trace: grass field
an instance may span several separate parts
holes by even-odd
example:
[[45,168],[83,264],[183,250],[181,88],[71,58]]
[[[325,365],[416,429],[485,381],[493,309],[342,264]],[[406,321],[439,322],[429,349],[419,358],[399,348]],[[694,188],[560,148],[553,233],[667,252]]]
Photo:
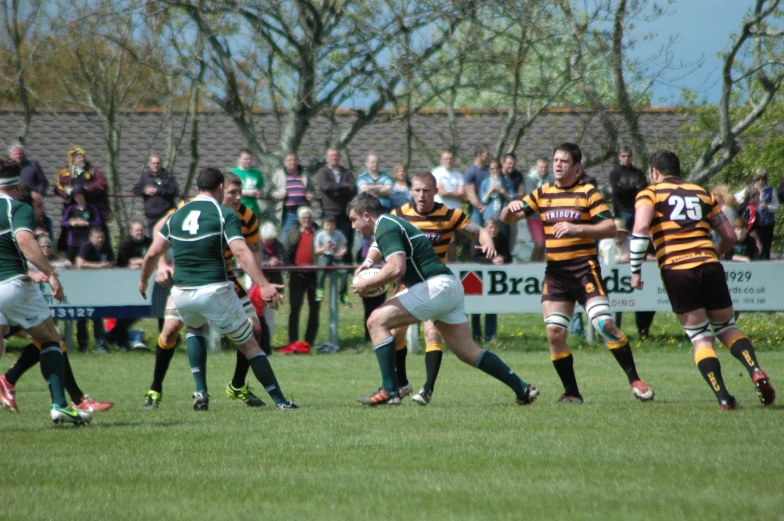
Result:
[[[74,355],[71,362],[84,391],[116,403],[112,410],[97,415],[89,428],[54,427],[48,419],[49,394],[38,370],[31,371],[17,385],[20,414],[0,416],[0,438],[4,453],[0,483],[0,519],[5,520],[318,519],[355,520],[530,519],[664,520],[693,519],[784,519],[783,407],[762,408],[745,371],[724,349],[720,353],[726,382],[744,409],[721,414],[709,389],[700,376],[670,314],[661,314],[653,328],[654,340],[636,347],[637,368],[658,394],[654,403],[637,403],[611,355],[602,346],[575,348],[577,376],[587,403],[582,406],[555,406],[561,388],[545,349],[540,317],[502,317],[499,345],[493,347],[520,375],[539,386],[542,396],[532,407],[517,407],[509,389],[447,354],[433,403],[425,409],[408,400],[398,408],[365,409],[355,402],[356,396],[376,389],[379,379],[376,359],[361,339],[358,305],[341,315],[345,351],[335,355],[275,356],[271,359],[284,391],[304,408],[284,414],[271,407],[250,409],[222,393],[233,372],[234,354],[226,351],[209,356],[208,381],[212,398],[208,413],[195,413],[189,408],[193,384],[184,352],[178,352],[172,362],[160,410],[144,413],[140,407],[152,374],[153,354]],[[784,383],[784,352],[780,349],[782,318],[771,314],[748,314],[739,321],[757,342],[759,358],[775,384]],[[416,388],[424,379],[423,355],[409,356],[409,375]],[[12,352],[0,361],[4,372],[18,353]],[[282,319],[275,336],[276,345],[284,344]],[[637,345],[630,313],[627,330]]]

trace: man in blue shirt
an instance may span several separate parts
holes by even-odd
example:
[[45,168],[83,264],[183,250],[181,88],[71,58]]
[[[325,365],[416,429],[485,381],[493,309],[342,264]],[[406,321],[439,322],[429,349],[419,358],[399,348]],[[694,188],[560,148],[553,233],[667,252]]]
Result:
[[389,197],[393,191],[394,181],[388,173],[379,171],[379,162],[377,154],[371,153],[367,156],[366,165],[367,170],[361,173],[357,178],[357,187],[359,193],[366,192],[370,193],[378,197],[386,211],[391,211],[391,201]]
[[478,191],[482,184],[490,175],[488,168],[490,160],[490,152],[489,147],[485,144],[480,144],[475,148],[474,157],[474,163],[465,171],[465,192],[470,204],[470,220],[480,226],[484,225],[483,224],[482,212],[485,210],[485,206],[481,201],[478,195]]

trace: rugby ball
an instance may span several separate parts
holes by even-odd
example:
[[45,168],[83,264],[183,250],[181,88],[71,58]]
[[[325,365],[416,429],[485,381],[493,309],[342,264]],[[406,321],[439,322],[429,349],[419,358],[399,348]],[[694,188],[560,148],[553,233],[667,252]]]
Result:
[[[371,267],[360,272],[359,275],[353,278],[353,284],[357,284],[361,280],[370,278],[374,276],[379,273],[380,269]],[[375,288],[369,291],[366,297],[375,297],[384,294],[387,290],[387,286],[383,285]]]

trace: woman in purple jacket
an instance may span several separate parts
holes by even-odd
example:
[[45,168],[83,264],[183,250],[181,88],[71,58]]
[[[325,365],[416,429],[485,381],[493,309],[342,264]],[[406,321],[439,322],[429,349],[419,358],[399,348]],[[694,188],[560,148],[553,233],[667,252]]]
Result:
[[87,204],[83,188],[80,186],[75,186],[72,194],[70,203],[65,210],[61,224],[62,229],[61,234],[67,234],[66,242],[67,246],[66,256],[73,264],[81,246],[88,240],[90,227],[101,227],[103,223],[101,214],[97,207],[93,205]]

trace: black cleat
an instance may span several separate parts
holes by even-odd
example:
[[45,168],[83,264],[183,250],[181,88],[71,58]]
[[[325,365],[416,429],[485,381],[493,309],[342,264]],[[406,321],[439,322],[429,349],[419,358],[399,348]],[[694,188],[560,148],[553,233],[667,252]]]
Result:
[[529,405],[533,403],[539,396],[539,391],[534,385],[530,384],[526,390],[525,394],[517,398],[517,405]]
[[433,390],[427,389],[423,387],[417,394],[412,397],[412,400],[419,404],[423,406],[427,406],[432,399]]
[[209,396],[206,392],[198,391],[193,394],[193,411],[207,411],[209,406]]

